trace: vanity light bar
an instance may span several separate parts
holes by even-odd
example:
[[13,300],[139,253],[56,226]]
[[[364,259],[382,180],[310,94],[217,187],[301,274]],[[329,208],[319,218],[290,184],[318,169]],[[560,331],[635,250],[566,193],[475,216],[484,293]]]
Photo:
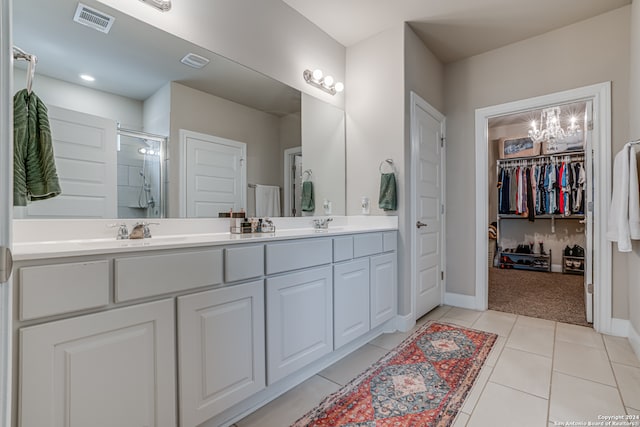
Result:
[[166,12],[170,10],[172,6],[171,1],[172,0],[139,0],[141,1],[148,4],[157,9],[163,12]]
[[341,82],[334,82],[334,78],[330,75],[324,76],[322,71],[318,69],[312,71],[307,69],[303,73],[303,77],[305,81],[309,84],[322,90],[332,95],[344,91],[344,84]]

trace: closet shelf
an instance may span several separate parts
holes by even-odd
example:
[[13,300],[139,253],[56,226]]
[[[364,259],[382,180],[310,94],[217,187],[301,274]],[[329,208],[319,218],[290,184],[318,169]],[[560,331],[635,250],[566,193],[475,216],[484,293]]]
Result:
[[551,249],[548,254],[529,254],[510,252],[500,252],[499,267],[502,269],[514,269],[538,271],[551,271]]
[[584,156],[585,152],[584,150],[576,150],[572,151],[567,151],[559,153],[551,154],[543,154],[535,156],[517,157],[501,159],[497,159],[496,161],[498,165],[511,162],[518,161],[522,162],[532,160],[544,160],[552,158],[562,158],[571,157]]

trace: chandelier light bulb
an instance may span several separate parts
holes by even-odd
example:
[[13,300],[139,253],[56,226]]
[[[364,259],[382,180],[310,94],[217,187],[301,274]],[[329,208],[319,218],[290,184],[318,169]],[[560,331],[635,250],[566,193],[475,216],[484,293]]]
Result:
[[341,82],[337,82],[335,85],[335,89],[337,93],[344,91],[344,84]]
[[315,69],[312,74],[313,79],[317,81],[319,81],[322,79],[323,75],[323,74],[322,70],[318,69]]

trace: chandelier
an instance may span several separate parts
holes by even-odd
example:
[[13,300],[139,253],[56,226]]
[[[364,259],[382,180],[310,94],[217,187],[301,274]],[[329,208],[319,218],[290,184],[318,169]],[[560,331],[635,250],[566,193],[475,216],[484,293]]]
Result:
[[582,129],[578,123],[576,116],[571,116],[567,128],[562,128],[560,119],[561,109],[558,105],[542,110],[540,118],[540,129],[534,119],[531,123],[531,128],[528,132],[528,136],[536,143],[547,142],[550,148],[556,148],[558,143],[563,142],[575,141],[576,139],[580,139],[582,133]]

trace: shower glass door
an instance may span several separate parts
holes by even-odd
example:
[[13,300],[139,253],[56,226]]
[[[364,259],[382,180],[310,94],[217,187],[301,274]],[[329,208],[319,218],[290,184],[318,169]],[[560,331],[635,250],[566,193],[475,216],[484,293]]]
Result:
[[166,138],[141,132],[119,129],[118,134],[117,175],[117,209],[119,218],[159,218],[164,217],[164,170]]

